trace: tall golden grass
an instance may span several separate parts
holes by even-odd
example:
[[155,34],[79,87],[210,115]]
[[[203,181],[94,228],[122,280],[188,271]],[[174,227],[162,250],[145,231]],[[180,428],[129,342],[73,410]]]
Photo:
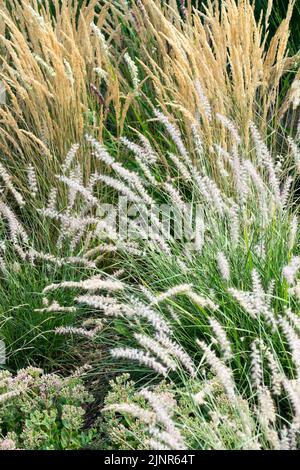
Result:
[[[86,126],[93,127],[93,133],[101,137],[104,123],[110,107],[110,113],[115,114],[118,123],[121,112],[120,84],[109,46],[109,38],[105,39],[100,33],[109,5],[104,6],[96,12],[97,0],[85,1],[79,10],[79,1],[53,1],[54,15],[46,1],[44,7],[40,2],[27,0],[7,2],[0,0],[0,55],[1,67],[0,78],[7,91],[6,104],[0,107],[0,145],[1,153],[14,168],[15,173],[20,161],[31,162],[39,172],[42,168],[46,176],[51,179],[53,168],[60,164],[62,158],[73,143],[81,141]],[[93,21],[96,27],[90,26]]]
[[[180,9],[175,0],[164,2],[157,0],[112,1],[94,0],[81,2],[68,0],[62,2],[54,0],[51,12],[48,1],[24,0],[8,2],[0,0],[0,55],[1,67],[0,78],[7,91],[7,104],[0,106],[0,150],[15,177],[21,176],[18,168],[20,161],[30,162],[50,180],[59,166],[62,158],[74,142],[81,142],[85,129],[101,140],[107,117],[114,134],[121,135],[128,111],[133,106],[139,121],[143,123],[152,115],[150,103],[155,103],[172,121],[175,116],[187,139],[192,144],[191,124],[196,124],[199,133],[208,148],[217,140],[226,145],[231,142],[231,136],[218,121],[211,120],[206,104],[210,103],[213,111],[234,119],[246,144],[248,140],[249,121],[257,121],[261,131],[265,131],[270,121],[277,126],[284,109],[278,105],[278,92],[281,80],[296,59],[288,55],[289,24],[295,0],[290,0],[287,16],[268,43],[268,23],[272,4],[270,0],[267,15],[257,22],[251,0],[224,0],[219,8],[219,2],[208,0],[205,10],[194,8],[189,0],[185,10]],[[132,85],[132,71],[124,59],[126,51],[139,68],[138,91]]]
[[[191,0],[186,1],[187,7],[183,12],[174,0],[163,2],[156,0],[133,1],[130,15],[125,2],[121,0],[118,14],[129,28],[135,28],[140,40],[141,49],[139,59],[151,81],[155,90],[159,104],[165,114],[174,115],[174,108],[180,111],[188,134],[191,123],[198,122],[199,131],[207,143],[211,144],[214,140],[216,132],[223,132],[220,125],[209,121],[203,100],[196,89],[198,80],[204,93],[216,112],[233,118],[239,125],[239,131],[244,135],[247,143],[249,122],[258,119],[261,130],[265,130],[271,119],[278,125],[278,92],[281,79],[297,58],[289,58],[288,51],[289,25],[295,1],[290,0],[286,17],[272,38],[268,43],[269,19],[272,8],[271,0],[266,16],[257,21],[254,14],[254,4],[249,0],[223,0],[220,7],[219,2],[209,0],[206,7],[202,7],[202,12],[192,7]],[[115,43],[121,48],[124,38],[115,36]]]

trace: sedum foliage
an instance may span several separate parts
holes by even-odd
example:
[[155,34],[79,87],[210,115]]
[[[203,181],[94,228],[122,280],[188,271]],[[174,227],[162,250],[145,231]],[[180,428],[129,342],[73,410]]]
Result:
[[75,376],[62,378],[55,374],[43,374],[43,370],[33,367],[19,370],[18,374],[14,376],[7,371],[0,372],[0,400],[1,404],[0,413],[0,449],[16,448],[21,449],[50,450],[79,449],[88,445],[94,437],[94,428],[87,431],[83,429],[84,425],[85,407],[92,399],[91,395],[86,390],[81,379]]

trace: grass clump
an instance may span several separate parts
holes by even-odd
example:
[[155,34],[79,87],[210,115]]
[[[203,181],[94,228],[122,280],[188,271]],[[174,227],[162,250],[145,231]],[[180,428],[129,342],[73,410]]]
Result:
[[[204,449],[299,449],[300,445],[300,324],[299,320],[300,270],[298,209],[300,160],[298,111],[299,99],[297,54],[289,55],[288,47],[294,2],[288,2],[285,17],[269,37],[269,26],[273,20],[270,0],[265,15],[257,19],[254,3],[247,0],[208,1],[198,9],[190,2],[133,1],[40,3],[21,0],[12,11],[5,1],[1,3],[3,53],[1,78],[7,90],[8,102],[0,108],[3,131],[1,142],[4,156],[0,163],[1,192],[0,335],[6,345],[7,363],[0,379],[0,399],[4,404],[1,447],[66,449],[90,446],[107,449],[199,450]],[[92,431],[83,431],[85,406],[91,399],[72,372],[76,360],[93,366],[87,379],[100,405],[93,403],[84,424]],[[105,384],[114,376],[104,401],[98,378]],[[24,406],[31,414],[12,430]],[[37,396],[46,383],[51,385],[48,395]],[[26,377],[23,391],[18,379]]]
[[[210,105],[213,110],[234,119],[247,143],[249,123],[257,118],[262,131],[266,131],[270,122],[277,128],[279,124],[279,111],[277,107],[277,99],[282,77],[291,70],[298,57],[288,57],[289,25],[293,9],[294,2],[288,2],[287,12],[271,39],[267,42],[270,16],[265,16],[264,20],[255,18],[254,7],[250,1],[230,1],[220,2],[209,1],[201,4],[201,11],[192,7],[192,2],[188,2],[183,16],[180,6],[175,2],[166,2],[163,6],[160,1],[148,0],[144,2],[132,2],[130,9],[125,1],[118,2],[120,23],[126,32],[136,31],[136,35],[126,34],[129,48],[137,51],[136,60],[150,81],[156,97],[164,113],[173,119],[178,117],[187,138],[191,136],[191,126],[195,121],[203,140],[210,145],[221,135],[225,140],[225,134],[216,122],[211,122]],[[123,35],[115,38],[116,47],[123,47]],[[147,89],[146,98],[149,94]]]
[[47,189],[61,163],[62,158],[72,145],[82,141],[85,128],[90,128],[101,138],[107,117],[112,129],[120,130],[120,115],[122,110],[121,93],[122,86],[109,43],[102,28],[109,4],[100,8],[99,1],[71,2],[73,1],[35,2],[23,0],[10,2],[0,1],[1,37],[1,80],[6,92],[6,102],[0,106],[1,130],[0,144],[2,153],[6,158],[6,165],[13,171],[15,180],[19,179],[18,184],[25,187],[22,168],[30,163],[40,176],[40,180]]
[[[219,162],[219,174],[215,176],[215,165],[210,165],[195,133],[195,150],[199,155],[194,164],[178,131],[161,112],[155,110],[156,116],[177,148],[176,154],[158,155],[144,139],[140,145],[122,139],[136,157],[138,171],[130,170],[109,155],[103,145],[88,137],[96,159],[111,169],[109,178],[98,168],[92,176],[92,182],[103,181],[127,198],[130,205],[134,204],[140,218],[130,223],[136,237],[131,239],[132,232],[116,233],[115,221],[105,220],[105,235],[99,243],[99,224],[94,231],[89,228],[89,243],[83,257],[98,263],[105,252],[116,252],[119,265],[124,271],[121,280],[108,272],[81,282],[53,284],[46,288],[46,292],[75,288],[82,292],[75,297],[75,305],[83,305],[110,326],[117,336],[116,347],[111,347],[111,355],[118,368],[124,368],[124,360],[138,365],[131,370],[143,386],[139,392],[150,404],[153,421],[140,415],[142,411],[125,403],[116,404],[115,409],[142,419],[148,434],[147,446],[157,449],[179,449],[189,445],[180,432],[180,424],[160,408],[161,398],[148,386],[160,376],[164,377],[178,396],[196,403],[197,414],[205,417],[215,438],[211,444],[212,448],[296,448],[298,444],[298,410],[295,398],[298,381],[298,287],[297,275],[299,267],[298,246],[298,231],[293,178],[298,156],[296,141],[289,140],[290,151],[285,155],[285,167],[271,154],[254,124],[250,123],[251,151],[239,135],[233,122],[223,116],[220,120],[234,142],[229,152],[216,143],[212,151]],[[191,391],[198,387],[200,392],[209,388],[211,380],[216,381],[229,408],[226,412],[238,418],[233,426],[242,426],[240,441],[230,441],[227,431],[215,428],[208,415],[197,409],[199,396]],[[163,201],[172,209],[169,221],[188,221],[192,218],[191,208],[198,206],[202,211],[193,230],[178,239],[173,227],[169,231],[152,209]],[[208,405],[217,410],[213,418],[220,422],[227,422],[220,410],[219,396],[216,392],[216,401],[210,393]],[[85,198],[89,209],[93,186],[89,185]],[[173,162],[169,172],[161,168],[160,161]],[[207,448],[199,438],[193,445],[197,448]],[[160,425],[166,426],[161,434]]]

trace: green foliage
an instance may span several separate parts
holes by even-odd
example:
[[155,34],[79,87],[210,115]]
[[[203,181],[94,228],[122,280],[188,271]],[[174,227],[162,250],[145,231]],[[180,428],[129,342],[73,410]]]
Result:
[[5,447],[12,440],[17,448],[47,450],[78,449],[87,446],[95,436],[95,430],[91,429],[87,431],[83,431],[85,411],[83,406],[92,401],[92,397],[86,390],[81,379],[75,376],[66,378],[62,378],[55,374],[48,374],[44,375],[41,369],[33,368],[21,369],[14,378],[8,371],[0,371],[0,434],[2,441],[0,439],[0,449]]
[[[164,381],[150,389],[159,394],[167,400],[174,400],[175,405],[173,419],[184,438],[187,449],[243,449],[243,443],[245,420],[250,427],[249,432],[250,438],[248,444],[251,448],[251,440],[256,443],[256,434],[255,423],[250,416],[249,408],[246,401],[240,402],[240,410],[236,409],[228,399],[222,386],[214,378],[205,382],[191,380],[186,382],[184,390]],[[121,403],[137,406],[147,411],[149,407],[143,397],[139,395],[137,385],[129,378],[129,374],[122,374],[110,383],[111,388],[105,400],[102,423],[100,427],[105,438],[97,443],[99,447],[109,450],[115,449],[122,450],[130,449],[139,450],[146,450],[150,448],[148,442],[150,435],[149,430],[141,420],[128,413],[120,413],[104,408]],[[197,404],[193,397],[203,390],[203,402]],[[208,389],[208,383],[210,386],[208,399],[206,395]]]
[[[77,279],[80,274],[80,269],[67,265],[59,267],[50,262],[40,261],[34,265],[27,261],[21,261],[9,247],[9,240],[6,244],[6,249],[2,256],[2,268],[0,272],[0,293],[1,297],[0,314],[0,339],[6,344],[6,354],[7,366],[13,371],[31,365],[38,365],[48,371],[57,369],[58,365],[66,366],[73,361],[74,342],[72,338],[55,334],[54,328],[67,325],[75,322],[75,313],[70,312],[40,312],[34,310],[41,308],[43,296],[42,292],[46,284],[69,278]],[[62,306],[68,300],[68,294],[59,300]]]
[[[125,450],[130,448],[135,449],[146,450],[145,443],[147,436],[144,424],[133,418],[129,415],[117,415],[112,411],[105,411],[99,421],[100,434],[102,437],[97,444],[98,448],[109,450],[116,449],[121,450]],[[110,390],[105,398],[104,405],[107,406],[117,403],[133,403],[145,408],[146,402],[142,397],[135,397],[135,383],[131,380],[129,374],[124,373],[110,382]]]

